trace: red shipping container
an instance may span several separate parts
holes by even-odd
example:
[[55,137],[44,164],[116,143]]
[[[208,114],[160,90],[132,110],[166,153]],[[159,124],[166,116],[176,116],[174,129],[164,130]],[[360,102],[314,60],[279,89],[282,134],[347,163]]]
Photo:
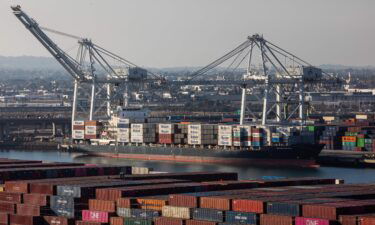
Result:
[[260,225],[292,225],[293,223],[293,217],[287,216],[276,215],[266,214],[261,214],[260,217]]
[[4,192],[0,192],[0,201],[3,201],[15,203],[21,203],[22,201],[22,193],[16,193]]
[[84,221],[76,221],[76,225],[103,225],[103,223],[98,222]]
[[261,200],[243,199],[236,199],[232,200],[232,210],[235,211],[246,212],[263,213],[265,208],[265,203]]
[[7,202],[0,202],[0,212],[13,213],[15,213],[16,208],[16,204]]
[[186,225],[215,225],[218,223],[209,221],[196,220],[186,220]]
[[348,201],[346,202],[327,203],[321,204],[303,205],[303,217],[314,218],[319,218],[331,220],[337,220],[339,215],[361,214],[366,213],[375,212],[375,201]]
[[360,216],[359,219],[359,224],[362,225],[374,225],[375,223],[375,216]]
[[173,206],[177,206],[194,208],[198,208],[199,206],[198,201],[198,197],[192,195],[184,194],[173,194],[169,195],[169,205]]
[[120,217],[111,217],[110,220],[110,225],[124,225],[124,218]]
[[155,225],[184,225],[184,221],[186,220],[175,218],[162,217],[159,217],[155,218]]
[[38,216],[33,216],[19,215],[15,215],[11,214],[9,219],[10,223],[10,224],[25,225],[38,225],[43,224],[42,219],[42,217]]
[[108,212],[96,211],[86,210],[82,210],[82,220],[85,221],[95,222],[104,223],[108,223],[109,221],[109,214]]
[[295,219],[295,225],[330,225],[330,221],[325,219],[313,218],[297,217]]
[[22,204],[17,204],[17,214],[19,215],[36,216],[40,216],[40,206],[36,205]]
[[0,215],[0,224],[8,224],[9,220],[9,214],[1,212]]
[[43,206],[47,206],[49,203],[49,197],[48,195],[38,194],[24,194],[23,197],[23,202],[29,204]]
[[65,217],[53,216],[44,216],[43,218],[46,224],[51,225],[74,225],[75,223],[75,219],[69,219]]

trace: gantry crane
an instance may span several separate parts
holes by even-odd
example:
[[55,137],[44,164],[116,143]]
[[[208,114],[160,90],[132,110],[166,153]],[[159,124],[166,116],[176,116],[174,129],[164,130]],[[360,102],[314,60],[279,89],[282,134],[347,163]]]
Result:
[[[192,74],[190,80],[186,81],[194,83],[193,79],[197,77],[202,76],[207,72],[229,60],[235,58],[230,64],[238,67],[242,62],[246,61],[246,73],[241,80],[237,80],[236,83],[242,87],[240,124],[243,124],[246,112],[249,111],[254,117],[258,117],[247,106],[246,101],[247,89],[250,87],[259,86],[263,88],[263,97],[256,96],[263,102],[263,107],[260,119],[263,126],[271,123],[288,124],[291,118],[296,117],[297,111],[300,124],[304,124],[306,111],[305,87],[309,85],[319,84],[323,83],[328,84],[336,84],[338,80],[302,59],[265,39],[258,34],[246,37],[248,38],[237,47],[213,62]],[[259,52],[260,71],[254,71],[255,51]],[[225,81],[218,81],[217,84],[224,83],[228,83]],[[207,81],[211,84],[216,83],[213,81]]]
[[[76,121],[78,107],[83,107],[78,104],[79,88],[87,93],[87,86],[91,86],[91,91],[87,95],[89,99],[87,102],[90,102],[89,111],[81,113],[81,119],[86,119],[93,120],[96,113],[104,107],[107,107],[107,116],[109,116],[111,109],[113,109],[111,102],[122,94],[124,95],[124,106],[127,107],[128,91],[127,92],[129,83],[138,82],[164,82],[164,78],[144,69],[125,59],[101,47],[94,43],[89,39],[83,38],[46,28],[40,27],[36,21],[28,16],[19,5],[11,7],[15,16],[19,19],[32,34],[64,68],[74,79],[74,89],[72,111],[72,121]],[[76,39],[79,45],[76,59],[70,56],[51,40],[43,30]],[[121,65],[116,68],[110,64],[110,59]],[[124,74],[124,68],[126,68],[128,74]],[[112,93],[113,89],[116,89],[116,93]],[[107,73],[107,77],[102,75]],[[129,71],[133,71],[131,75]]]
[[[245,113],[250,112],[254,117],[258,117],[247,106],[246,100],[247,90],[251,87],[259,86],[263,88],[262,96],[257,96],[263,103],[262,113],[259,119],[263,125],[271,123],[286,123],[297,114],[302,125],[305,120],[305,86],[314,83],[327,83],[336,82],[332,77],[293,54],[285,50],[265,39],[260,35],[256,34],[249,37],[241,44],[223,56],[195,72],[186,81],[168,81],[169,84],[178,85],[200,84],[215,85],[239,85],[242,89],[240,124],[244,123]],[[113,98],[121,93],[124,93],[124,105],[127,106],[127,90],[129,83],[138,82],[148,82],[165,83],[166,81],[163,77],[147,71],[147,76],[135,77],[125,76],[110,64],[107,58],[114,60],[129,68],[141,68],[127,60],[95,44],[90,40],[50,29],[41,27],[22,10],[19,5],[12,8],[14,14],[37,39],[68,72],[74,79],[74,91],[72,113],[72,121],[76,119],[78,96],[78,88],[87,85],[91,85],[89,114],[88,119],[92,120],[95,114],[102,106],[96,107],[97,97],[102,90],[107,89],[104,100],[109,115]],[[196,77],[203,77],[205,73],[234,58],[230,66],[238,67],[243,62],[247,62],[245,75],[239,80],[220,81],[206,80],[197,80]],[[71,57],[54,43],[43,31],[44,30],[77,39],[80,47],[76,59]],[[254,70],[254,62],[256,58],[256,52],[258,50],[261,68],[259,72]],[[117,94],[111,94],[111,85],[117,86]],[[99,75],[103,72],[111,76],[104,77]],[[106,85],[103,89],[100,85]]]

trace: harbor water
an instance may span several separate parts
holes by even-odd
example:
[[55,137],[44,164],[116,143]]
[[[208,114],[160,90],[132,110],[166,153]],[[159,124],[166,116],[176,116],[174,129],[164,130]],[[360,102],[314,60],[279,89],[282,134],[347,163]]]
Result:
[[227,172],[237,172],[240,179],[264,178],[271,179],[279,177],[286,177],[290,178],[297,177],[308,177],[331,178],[336,178],[343,179],[348,183],[366,183],[375,182],[375,169],[371,168],[352,168],[330,167],[308,168],[280,168],[274,167],[270,168],[262,167],[254,167],[250,165],[242,166],[219,164],[182,163],[178,162],[152,161],[132,160],[112,158],[91,156],[79,153],[70,153],[55,151],[35,151],[7,150],[2,150],[0,153],[0,158],[6,158],[30,160],[39,160],[55,162],[76,162],[92,164],[100,164],[123,165],[149,167],[157,171],[174,172],[214,171]]

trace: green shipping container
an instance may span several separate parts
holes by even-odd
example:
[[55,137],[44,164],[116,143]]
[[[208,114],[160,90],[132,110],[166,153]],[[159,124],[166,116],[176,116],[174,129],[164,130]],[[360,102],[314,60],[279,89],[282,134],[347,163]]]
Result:
[[151,225],[153,224],[153,220],[149,219],[145,219],[129,218],[124,218],[124,225]]
[[315,127],[313,126],[308,126],[308,131],[313,132],[315,131]]
[[363,138],[358,138],[357,141],[357,147],[364,147],[365,145],[365,139]]

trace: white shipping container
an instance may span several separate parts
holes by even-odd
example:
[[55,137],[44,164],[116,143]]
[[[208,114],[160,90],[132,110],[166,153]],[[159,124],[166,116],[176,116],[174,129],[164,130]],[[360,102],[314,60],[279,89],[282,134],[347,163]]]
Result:
[[75,135],[84,135],[85,131],[83,130],[73,130],[72,134]]
[[82,126],[84,126],[84,121],[73,121],[73,125]]
[[162,134],[173,134],[174,132],[174,125],[172,124],[159,124],[159,133]]
[[232,132],[232,126],[230,125],[219,125],[218,128],[218,132],[219,136],[221,134],[231,134]]
[[126,218],[131,217],[131,209],[129,208],[123,208],[117,207],[117,210],[116,211],[118,216]]
[[117,128],[117,133],[120,134],[130,134],[130,129],[128,128]]
[[190,219],[191,217],[190,212],[190,208],[186,207],[167,206],[163,206],[162,209],[162,216],[165,217],[177,218],[184,219]]
[[200,140],[196,139],[192,139],[188,138],[188,144],[193,145],[198,145],[202,144],[201,140],[199,139]]
[[138,175],[149,174],[149,173],[151,170],[149,168],[145,167],[132,167],[132,171],[131,174]]
[[134,143],[143,143],[144,141],[143,142],[143,137],[141,136],[133,136],[132,134],[131,138],[131,142]]
[[117,141],[123,143],[129,143],[130,141],[129,136],[128,138],[122,137],[117,137]]
[[130,122],[128,118],[119,118],[118,120],[118,124],[129,124]]
[[231,141],[219,140],[218,143],[219,146],[231,146],[232,144],[232,142]]
[[80,140],[84,139],[84,134],[72,134],[72,139],[82,139]]
[[143,129],[144,125],[145,124],[131,124],[131,129]]

